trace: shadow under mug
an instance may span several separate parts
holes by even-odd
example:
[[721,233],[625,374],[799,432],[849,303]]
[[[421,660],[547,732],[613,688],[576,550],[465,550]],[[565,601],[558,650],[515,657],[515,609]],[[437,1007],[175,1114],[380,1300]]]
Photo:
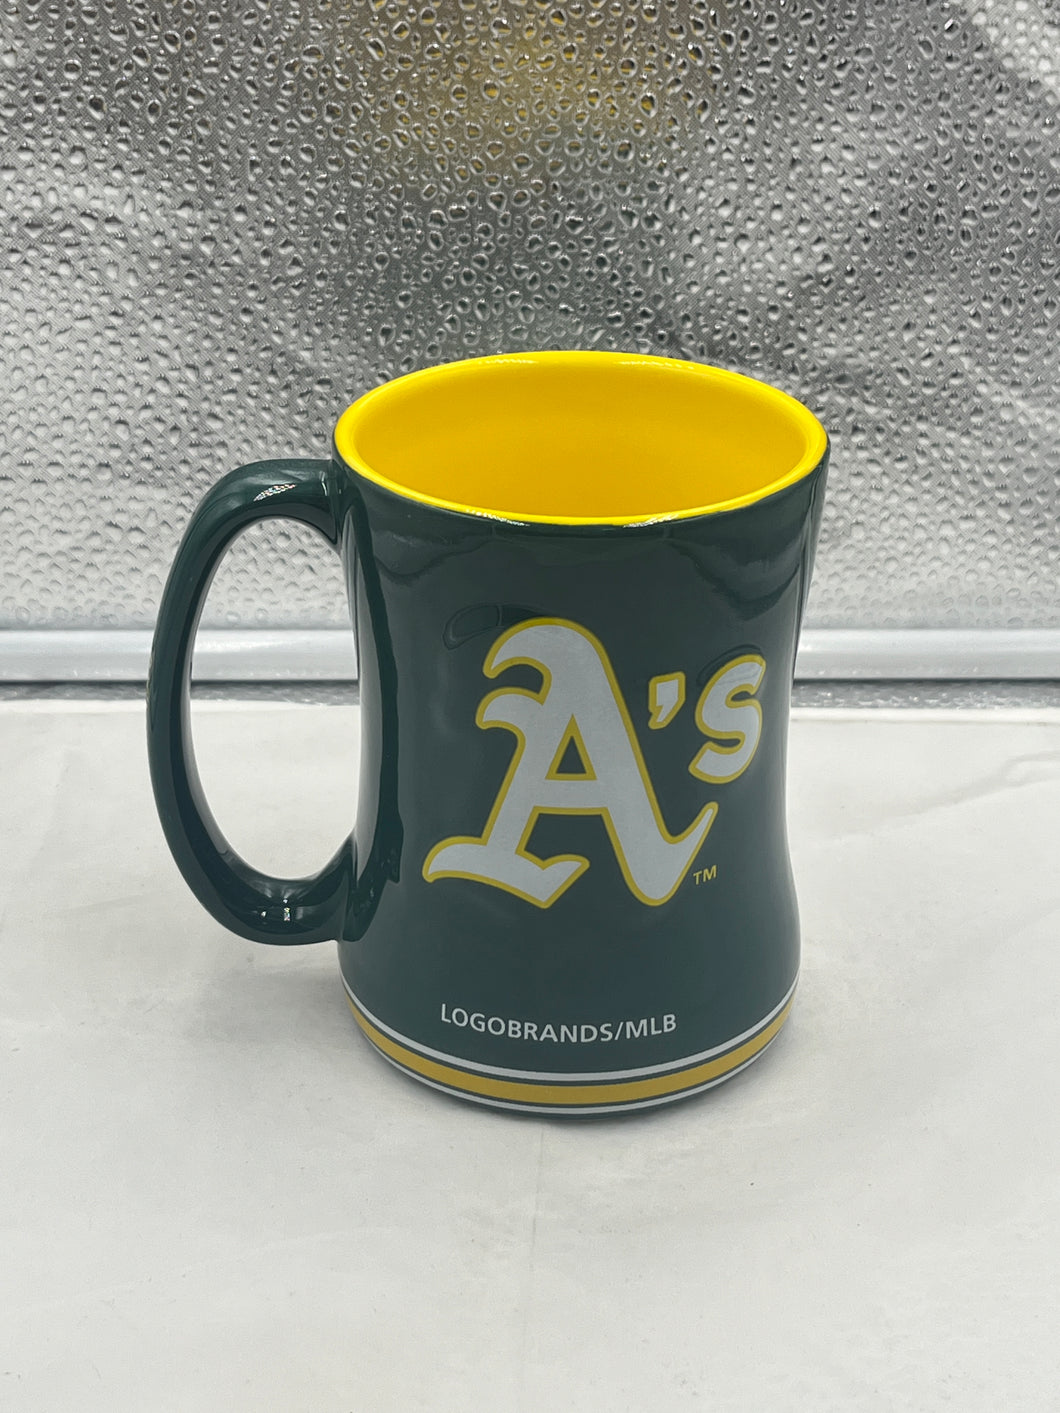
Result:
[[[273,944],[337,939],[348,1000],[361,1030],[389,1061],[424,1083],[484,1104],[556,1114],[602,1113],[655,1105],[700,1091],[738,1072],[762,1053],[787,1019],[798,975],[799,926],[785,824],[785,747],[793,664],[822,506],[828,446],[824,428],[802,404],[762,382],[696,363],[617,352],[528,352],[469,360],[409,374],[363,395],[338,420],[330,460],[283,459],[244,466],[218,483],[195,510],[160,604],[148,692],[149,759],[160,818],[177,864],[205,908],[238,935]],[[315,877],[285,880],[263,874],[234,854],[206,807],[190,743],[189,682],[194,633],[210,581],[226,546],[250,523],[283,516],[312,525],[343,558],[359,661],[363,744],[354,833]]]

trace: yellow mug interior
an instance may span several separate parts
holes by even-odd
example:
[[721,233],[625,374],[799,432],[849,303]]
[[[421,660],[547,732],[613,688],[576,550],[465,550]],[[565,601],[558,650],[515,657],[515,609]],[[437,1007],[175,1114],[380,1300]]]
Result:
[[816,468],[826,449],[826,432],[813,414],[792,397],[762,382],[714,367],[667,358],[625,353],[573,351],[513,353],[446,364],[403,376],[364,395],[341,416],[334,433],[337,452],[352,469],[406,498],[456,511],[507,520],[573,524],[629,524],[700,516],[746,506],[793,483]]

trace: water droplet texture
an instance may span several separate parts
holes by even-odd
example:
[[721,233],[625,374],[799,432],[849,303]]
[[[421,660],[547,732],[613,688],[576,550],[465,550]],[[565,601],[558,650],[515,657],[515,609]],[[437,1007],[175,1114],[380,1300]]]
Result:
[[[203,490],[235,463],[282,454],[326,455],[334,419],[357,394],[404,371],[455,358],[528,347],[636,349],[722,364],[774,382],[806,400],[833,434],[833,476],[808,619],[818,626],[1060,626],[1060,122],[1060,15],[1043,0],[999,0],[907,8],[884,0],[438,0],[428,3],[263,0],[213,7],[186,0],[27,0],[6,6],[0,38],[0,180],[4,225],[0,290],[0,626],[149,626],[182,528]],[[307,530],[267,526],[239,543],[219,575],[205,620],[214,624],[327,626],[347,621],[338,577]]]

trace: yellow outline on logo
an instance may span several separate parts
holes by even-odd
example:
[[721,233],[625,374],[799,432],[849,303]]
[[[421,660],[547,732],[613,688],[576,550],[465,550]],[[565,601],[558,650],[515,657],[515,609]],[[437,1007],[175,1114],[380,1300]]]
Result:
[[[664,728],[674,719],[686,701],[686,680],[684,671],[657,675],[649,681],[649,706],[651,714],[648,724],[649,729],[656,730]],[[679,690],[677,702],[668,708],[658,702],[658,688],[663,682],[677,681]]]
[[526,665],[542,673],[542,687],[536,692],[523,688],[500,688],[484,696],[476,712],[475,722],[482,730],[497,726],[514,734],[518,743],[481,835],[448,837],[432,847],[423,864],[422,875],[428,883],[444,878],[459,878],[500,888],[545,910],[553,905],[590,866],[590,860],[578,854],[557,855],[545,861],[529,853],[527,845],[540,814],[594,816],[602,818],[620,868],[631,893],[647,906],[660,906],[670,900],[687,875],[697,855],[692,856],[668,894],[656,900],[643,894],[634,882],[623,849],[607,807],[534,807],[514,853],[541,869],[558,862],[572,862],[580,865],[553,895],[543,902],[508,883],[460,870],[432,871],[432,861],[442,850],[454,844],[487,845],[527,744],[523,732],[509,723],[483,720],[485,710],[494,699],[517,693],[543,703],[553,682],[551,673],[545,664],[527,655],[513,658],[498,667],[496,657],[506,642],[520,632],[532,626],[559,626],[578,633],[593,647],[603,667],[625,730],[659,834],[669,845],[684,842],[707,818],[708,822],[701,844],[706,840],[718,809],[717,802],[708,802],[687,829],[675,836],[667,830],[640,748],[625,699],[607,653],[599,639],[583,626],[566,619],[541,617],[523,621],[506,630],[493,643],[483,665],[483,675],[493,678],[514,665]]
[[[688,767],[690,773],[700,779],[713,784],[725,784],[740,777],[754,759],[762,733],[762,711],[760,703],[754,695],[761,687],[767,666],[764,658],[757,654],[746,654],[730,660],[715,672],[704,688],[697,702],[695,713],[696,725],[708,741]],[[733,756],[744,748],[747,733],[739,731],[726,734],[707,727],[699,718],[709,693],[721,677],[742,663],[757,663],[761,669],[756,683],[751,687],[739,685],[726,694],[725,707],[752,706],[757,713],[759,721],[758,739],[750,756],[737,772],[723,775],[709,773],[699,768],[702,761],[709,755]],[[736,743],[730,745],[718,744],[722,740]]]
[[[575,717],[572,713],[571,719],[561,739],[559,747],[546,774],[546,779],[554,781],[593,781],[598,779]],[[572,740],[585,769],[579,772],[560,772],[559,767],[568,746]]]

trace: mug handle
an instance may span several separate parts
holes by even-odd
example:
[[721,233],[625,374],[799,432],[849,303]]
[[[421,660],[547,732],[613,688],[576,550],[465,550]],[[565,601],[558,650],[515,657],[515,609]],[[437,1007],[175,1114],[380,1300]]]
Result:
[[180,544],[161,601],[153,644],[147,691],[148,754],[155,797],[165,836],[179,869],[198,899],[217,920],[238,935],[263,943],[290,944],[334,939],[340,934],[355,880],[355,845],[351,834],[321,872],[303,879],[279,879],[252,868],[231,848],[209,810],[198,774],[191,740],[190,695],[191,662],[196,630],[207,592],[221,558],[234,538],[249,525],[265,519],[286,518],[310,525],[339,552],[340,526],[330,462],[302,458],[255,462],[231,472],[208,492],[196,510]]

